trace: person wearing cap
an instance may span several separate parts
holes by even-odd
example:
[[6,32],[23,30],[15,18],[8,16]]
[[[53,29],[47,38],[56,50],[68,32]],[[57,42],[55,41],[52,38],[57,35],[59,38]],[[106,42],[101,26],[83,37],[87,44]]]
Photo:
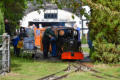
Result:
[[56,37],[53,30],[53,27],[49,27],[51,28],[47,28],[44,33],[43,36],[42,40],[43,48],[43,55],[44,59],[48,58],[48,54],[50,43],[51,40],[54,41]]

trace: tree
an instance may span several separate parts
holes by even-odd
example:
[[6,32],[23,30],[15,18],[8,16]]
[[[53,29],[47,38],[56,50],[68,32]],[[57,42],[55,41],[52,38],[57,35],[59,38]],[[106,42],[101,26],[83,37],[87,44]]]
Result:
[[26,0],[1,0],[0,3],[2,6],[0,7],[1,11],[2,9],[3,17],[8,19],[10,21],[11,25],[11,31],[13,32],[18,24],[19,20],[23,18],[21,17],[25,14],[23,13],[24,11],[26,6],[25,3]]
[[3,15],[4,17],[2,9],[3,4],[1,2],[0,4],[0,34],[1,36],[3,32],[4,34],[5,29],[4,28],[4,18]]
[[89,27],[90,29],[91,39],[94,41],[94,45],[95,49],[93,53],[92,59],[97,60],[108,63],[110,62],[111,63],[119,62],[120,54],[119,55],[120,49],[119,51],[120,39],[120,10],[119,12],[120,8],[120,1],[118,0],[82,0],[84,3],[85,4],[89,5],[91,8],[91,15]]

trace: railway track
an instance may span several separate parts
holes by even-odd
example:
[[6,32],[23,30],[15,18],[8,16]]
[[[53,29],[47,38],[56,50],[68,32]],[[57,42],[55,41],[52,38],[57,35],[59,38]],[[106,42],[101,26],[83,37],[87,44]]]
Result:
[[[37,80],[60,80],[65,78],[69,75],[75,72],[81,71],[86,72],[93,72],[89,74],[91,74],[91,76],[92,76],[103,79],[107,79],[111,78],[115,79],[120,80],[120,77],[118,77],[111,75],[98,71],[94,69],[90,66],[85,64],[86,63],[82,63],[77,61],[78,62],[73,63],[69,63],[67,68],[64,69],[60,71],[46,76],[39,79]],[[65,73],[61,75],[57,75],[59,74],[61,74],[59,73]],[[104,77],[102,76],[101,75],[101,74],[105,76]]]

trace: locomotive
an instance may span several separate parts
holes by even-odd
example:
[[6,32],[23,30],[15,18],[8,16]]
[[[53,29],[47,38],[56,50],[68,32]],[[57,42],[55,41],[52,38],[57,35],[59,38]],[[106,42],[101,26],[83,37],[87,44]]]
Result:
[[57,52],[58,56],[62,59],[78,59],[82,60],[84,58],[81,47],[81,42],[77,39],[79,38],[78,35],[78,31],[73,28],[72,28],[64,27],[66,28],[61,28],[57,29],[57,38],[58,36],[57,43]]
[[[78,36],[79,32],[73,28],[65,27],[61,27],[59,28],[55,28],[54,31],[57,38],[56,44],[57,46],[57,52],[56,52],[59,58],[65,60],[63,59],[67,59],[82,60],[84,57],[84,55],[83,55],[81,47],[81,43],[78,39],[79,37]],[[45,28],[41,29],[41,41],[42,41],[42,37],[43,34],[45,30]],[[42,42],[41,43],[41,50],[43,50],[42,43]]]

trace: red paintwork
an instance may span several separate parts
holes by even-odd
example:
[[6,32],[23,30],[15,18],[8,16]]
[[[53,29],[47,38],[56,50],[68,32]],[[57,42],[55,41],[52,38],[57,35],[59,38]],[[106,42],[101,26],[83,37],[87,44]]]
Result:
[[73,52],[74,56],[70,55],[73,53],[69,52],[63,52],[61,56],[61,59],[80,59],[80,60],[84,59],[84,55],[80,52]]

